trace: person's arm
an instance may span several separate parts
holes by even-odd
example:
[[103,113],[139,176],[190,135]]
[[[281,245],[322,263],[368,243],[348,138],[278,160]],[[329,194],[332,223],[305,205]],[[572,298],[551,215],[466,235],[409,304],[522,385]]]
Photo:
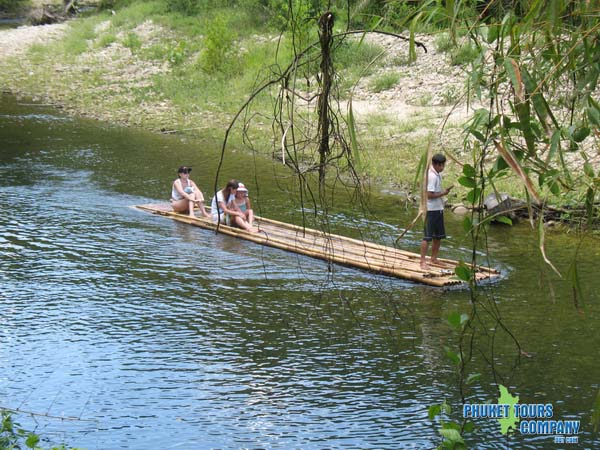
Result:
[[190,180],[193,190],[193,192],[197,192],[196,191],[201,193],[204,198],[204,196],[202,192],[199,188],[194,181]]
[[236,206],[234,201],[230,201],[227,205],[224,201],[219,201],[219,206],[221,210],[225,213],[230,215],[243,217],[243,214]]
[[176,190],[182,197],[183,198],[192,201],[194,200],[192,196],[184,191],[182,187],[181,180],[180,181],[179,179],[174,181],[174,186]]
[[246,203],[246,207],[248,211],[252,210],[251,202],[250,201],[249,197],[246,197],[245,201]]
[[434,192],[428,191],[427,194],[427,198],[430,199],[434,199],[442,197],[448,195],[448,194],[452,188],[452,186],[451,186],[446,189],[439,192]]

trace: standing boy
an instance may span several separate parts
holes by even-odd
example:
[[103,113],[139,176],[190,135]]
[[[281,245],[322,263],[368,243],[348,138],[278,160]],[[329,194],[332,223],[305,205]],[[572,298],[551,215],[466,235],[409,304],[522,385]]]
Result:
[[424,236],[421,245],[420,265],[422,269],[429,269],[429,265],[426,262],[426,255],[428,251],[429,243],[432,240],[431,264],[437,264],[437,257],[441,243],[441,239],[446,238],[443,214],[444,202],[442,197],[446,196],[450,191],[452,187],[442,190],[442,181],[441,172],[445,169],[446,157],[441,154],[437,154],[432,157],[432,163],[428,171],[427,184],[427,209],[425,223]]

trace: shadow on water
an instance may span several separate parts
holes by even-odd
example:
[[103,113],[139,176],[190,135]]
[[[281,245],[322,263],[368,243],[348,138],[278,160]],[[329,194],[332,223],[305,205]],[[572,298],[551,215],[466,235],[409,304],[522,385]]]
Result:
[[[213,188],[219,145],[213,141],[187,142],[179,137],[153,135],[65,117],[50,108],[20,105],[14,98],[3,96],[0,108],[0,302],[0,394],[2,406],[84,419],[80,421],[21,420],[52,440],[90,449],[125,448],[435,448],[440,437],[427,415],[427,406],[446,400],[460,411],[455,371],[444,350],[457,344],[446,318],[450,312],[469,312],[470,297],[467,289],[435,289],[342,267],[223,236],[135,210],[132,205],[166,200],[179,164],[194,166],[193,177],[206,193]],[[506,325],[516,334],[526,356],[513,372],[514,349],[505,337],[498,336],[496,364],[507,386],[526,403],[554,403],[557,416],[582,419],[581,443],[592,449],[600,444],[589,423],[600,371],[597,350],[600,346],[598,295],[600,285],[594,271],[600,252],[597,240],[588,236],[577,260],[585,297],[575,309],[570,284],[549,271],[538,254],[532,232],[525,226],[489,229],[488,244],[494,265],[509,269],[504,279],[483,289],[482,295],[493,296]],[[248,180],[255,203],[267,215],[297,223],[298,213],[289,194],[278,189],[286,175],[266,161],[237,155],[226,163],[223,180],[235,176]],[[346,235],[365,235],[384,243],[395,237],[396,229],[410,221],[412,212],[401,209],[395,197],[373,195],[371,206],[377,218],[354,217],[348,204],[332,213],[332,223]],[[548,254],[564,274],[571,263],[578,237],[551,233],[547,238]],[[459,218],[448,215],[450,238],[444,245],[444,256],[468,259],[471,252]],[[487,363],[476,354],[470,369],[483,374],[481,383],[468,388],[471,399],[494,402],[497,395]],[[495,421],[481,420],[469,444],[476,448],[506,448]],[[550,436],[514,436],[510,448],[553,448]],[[415,230],[402,241],[407,250],[417,251],[421,234]]]

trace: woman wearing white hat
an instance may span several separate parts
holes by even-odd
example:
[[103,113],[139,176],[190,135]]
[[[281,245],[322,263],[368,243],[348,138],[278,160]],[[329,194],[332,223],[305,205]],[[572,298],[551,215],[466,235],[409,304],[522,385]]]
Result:
[[211,203],[212,218],[213,222],[219,222],[231,226],[235,226],[243,229],[249,232],[258,232],[259,230],[246,221],[246,216],[237,206],[235,202],[235,196],[240,184],[237,180],[233,179],[227,183],[225,188],[217,192]]
[[243,183],[239,182],[237,190],[233,200],[234,205],[244,214],[246,221],[251,227],[253,226],[254,216],[249,197],[248,196],[248,190]]

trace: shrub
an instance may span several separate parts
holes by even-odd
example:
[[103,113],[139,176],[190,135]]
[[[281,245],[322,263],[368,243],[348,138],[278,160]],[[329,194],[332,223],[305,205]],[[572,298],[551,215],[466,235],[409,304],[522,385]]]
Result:
[[185,60],[186,54],[186,41],[180,41],[174,44],[168,48],[167,58],[171,66],[176,66],[181,64]]
[[382,54],[383,48],[378,45],[369,44],[365,42],[351,41],[345,41],[337,47],[334,56],[334,63],[342,67],[362,67],[364,68],[370,64]]
[[464,65],[474,61],[479,53],[478,49],[474,46],[469,43],[467,43],[452,51],[450,56],[452,65]]
[[446,52],[450,50],[455,47],[450,34],[446,32],[444,32],[437,35],[435,42],[436,48],[438,52]]
[[142,42],[139,37],[135,32],[129,32],[123,41],[123,46],[129,48],[132,52],[140,49],[142,45]]
[[374,79],[370,84],[370,88],[374,93],[378,93],[393,88],[399,82],[400,78],[399,74],[392,72],[388,72]]
[[0,13],[4,12],[5,13],[12,13],[17,11],[25,7],[30,3],[29,0],[0,0]]
[[97,45],[100,49],[101,48],[107,47],[113,43],[116,42],[117,38],[115,34],[113,33],[103,34],[99,39],[98,38]]
[[204,44],[204,49],[201,54],[198,62],[201,69],[209,73],[214,73],[226,67],[231,56],[231,51],[234,43],[235,35],[226,18],[222,15],[217,15],[213,20],[208,22],[205,35]]

